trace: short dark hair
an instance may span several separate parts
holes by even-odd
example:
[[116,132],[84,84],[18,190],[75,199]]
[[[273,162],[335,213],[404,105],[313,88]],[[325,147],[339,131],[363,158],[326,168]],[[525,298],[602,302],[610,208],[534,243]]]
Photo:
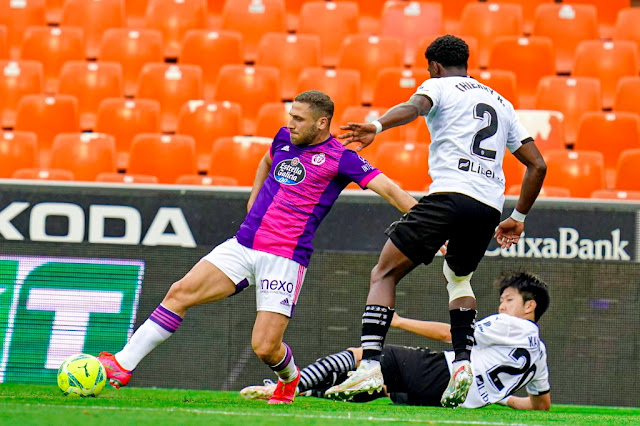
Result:
[[321,91],[315,90],[311,90],[300,93],[294,99],[295,102],[305,103],[309,105],[311,110],[316,118],[323,116],[327,118],[330,123],[334,113],[334,103],[330,97]]
[[447,35],[436,38],[427,48],[425,52],[425,57],[429,63],[433,61],[440,63],[443,67],[467,67],[469,55],[469,48],[465,41],[457,37],[450,35]]
[[516,289],[523,298],[524,302],[531,300],[536,301],[536,307],[534,313],[536,323],[549,307],[550,299],[549,290],[547,284],[535,275],[529,272],[517,272],[502,275],[496,282],[500,287],[500,296],[509,287]]

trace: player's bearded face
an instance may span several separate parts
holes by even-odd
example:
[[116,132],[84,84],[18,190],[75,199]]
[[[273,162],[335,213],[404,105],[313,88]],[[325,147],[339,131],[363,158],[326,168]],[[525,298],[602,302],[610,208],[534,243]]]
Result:
[[291,109],[290,114],[291,117],[289,121],[288,127],[291,133],[291,141],[294,145],[303,146],[308,145],[314,141],[319,132],[317,121],[311,111],[308,104],[294,102]]

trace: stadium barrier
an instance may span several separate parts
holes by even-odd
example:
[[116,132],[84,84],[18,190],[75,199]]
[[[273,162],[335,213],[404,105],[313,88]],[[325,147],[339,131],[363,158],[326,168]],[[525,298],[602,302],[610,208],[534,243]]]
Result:
[[[160,302],[170,285],[212,248],[234,234],[245,215],[248,190],[214,190],[196,187],[46,184],[0,181],[0,382],[53,383],[60,360],[78,351],[97,355],[101,350],[117,351]],[[636,372],[639,359],[640,299],[639,204],[627,203],[540,199],[527,218],[526,234],[519,244],[505,251],[492,242],[473,280],[481,317],[497,310],[498,294],[491,281],[503,271],[531,270],[550,284],[552,304],[540,323],[542,337],[547,346],[553,398],[558,403],[639,406],[640,387]],[[343,194],[318,231],[315,243],[316,250],[286,338],[300,366],[313,361],[320,356],[359,344],[361,314],[367,294],[369,274],[386,239],[383,231],[400,214],[376,196],[351,190]],[[177,334],[149,355],[138,367],[131,385],[202,389],[237,390],[273,374],[253,355],[250,342],[255,306],[255,293],[250,289],[220,303],[192,308]],[[397,308],[402,316],[448,322],[447,295],[441,271],[442,257],[438,257],[430,267],[419,267],[398,286]],[[451,347],[391,329],[387,343],[446,350]],[[509,215],[515,201],[509,198],[504,213]]]

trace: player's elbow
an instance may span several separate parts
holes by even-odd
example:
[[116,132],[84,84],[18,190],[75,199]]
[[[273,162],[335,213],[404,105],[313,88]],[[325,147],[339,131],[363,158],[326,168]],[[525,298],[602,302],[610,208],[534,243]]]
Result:
[[532,407],[531,406],[532,410],[541,411],[549,411],[551,406],[551,401],[550,394],[548,393],[543,395],[537,396],[530,396],[531,403]]

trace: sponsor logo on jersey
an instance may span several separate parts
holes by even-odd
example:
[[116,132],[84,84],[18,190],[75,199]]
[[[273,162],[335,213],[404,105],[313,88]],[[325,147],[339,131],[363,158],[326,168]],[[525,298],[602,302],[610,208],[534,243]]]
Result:
[[280,280],[276,280],[262,279],[260,283],[260,290],[270,291],[274,291],[286,293],[292,293],[294,289],[294,283]]
[[274,171],[274,177],[279,183],[287,185],[296,185],[302,182],[306,176],[306,171],[303,165],[297,156],[296,158],[284,160],[277,164]]
[[320,154],[315,154],[312,158],[312,164],[317,165],[322,165],[325,161],[326,160],[325,155],[324,153],[318,153]]
[[287,145],[283,147],[282,146],[281,151],[289,151],[289,146]]
[[290,305],[289,300],[285,298],[285,299],[280,302],[281,305],[289,307]]
[[492,179],[496,178],[495,174],[494,174],[493,170],[488,169],[484,168],[481,164],[465,158],[460,158],[458,164],[458,169],[462,171],[478,174]]

